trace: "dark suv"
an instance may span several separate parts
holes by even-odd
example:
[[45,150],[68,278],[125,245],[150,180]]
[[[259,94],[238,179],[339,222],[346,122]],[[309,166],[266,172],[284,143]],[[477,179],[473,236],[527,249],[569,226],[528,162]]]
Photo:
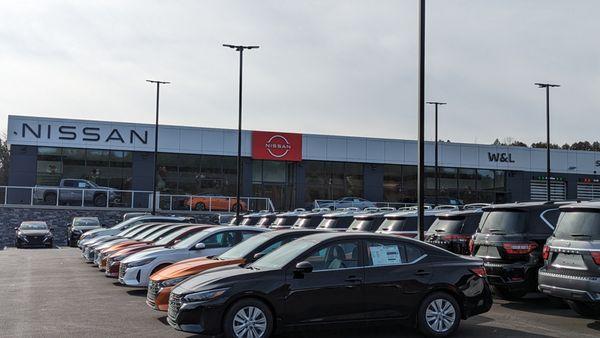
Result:
[[425,241],[436,246],[440,247],[457,254],[468,255],[471,253],[469,249],[469,243],[472,236],[476,231],[483,213],[480,209],[473,210],[457,211],[438,214],[437,218],[425,234]]
[[586,202],[561,207],[558,222],[553,234],[547,241],[543,249],[544,265],[539,271],[539,289],[545,294],[565,300],[575,312],[583,316],[600,316],[600,202]]
[[470,250],[473,255],[483,259],[489,282],[500,297],[507,299],[514,299],[522,297],[528,292],[537,290],[537,283],[538,269],[543,265],[542,248],[547,239],[552,233],[559,214],[559,207],[566,203],[546,202],[529,202],[525,203],[500,204],[483,208],[483,214],[478,229],[470,243]]

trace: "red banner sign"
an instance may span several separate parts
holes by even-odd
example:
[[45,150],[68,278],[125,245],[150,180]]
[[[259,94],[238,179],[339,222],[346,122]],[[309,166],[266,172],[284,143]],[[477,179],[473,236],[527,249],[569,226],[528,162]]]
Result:
[[302,161],[302,134],[253,131],[252,134],[252,158],[256,159],[286,161]]

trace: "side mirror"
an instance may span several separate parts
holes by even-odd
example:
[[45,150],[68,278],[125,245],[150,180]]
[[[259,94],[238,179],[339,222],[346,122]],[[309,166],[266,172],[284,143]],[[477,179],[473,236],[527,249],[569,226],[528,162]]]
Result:
[[254,260],[257,260],[265,256],[266,254],[263,252],[258,252],[260,253],[256,253],[253,257]]
[[303,261],[296,264],[294,272],[300,274],[311,273],[313,270],[313,266],[310,262],[306,261]]
[[206,248],[206,245],[205,244],[200,242],[201,243],[197,243],[194,247],[195,250],[201,250]]

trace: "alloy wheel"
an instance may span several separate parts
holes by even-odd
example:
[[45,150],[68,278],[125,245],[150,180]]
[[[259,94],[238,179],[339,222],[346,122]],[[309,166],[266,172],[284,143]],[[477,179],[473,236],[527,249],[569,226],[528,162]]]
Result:
[[452,303],[445,299],[438,298],[432,301],[427,307],[425,315],[426,321],[429,327],[434,331],[438,333],[442,333],[446,332],[451,329],[455,322],[456,318],[456,312],[454,307]]
[[248,306],[242,308],[238,311],[236,313],[233,320],[233,330],[237,338],[262,338],[267,330],[267,320],[265,315],[262,310],[254,306]]

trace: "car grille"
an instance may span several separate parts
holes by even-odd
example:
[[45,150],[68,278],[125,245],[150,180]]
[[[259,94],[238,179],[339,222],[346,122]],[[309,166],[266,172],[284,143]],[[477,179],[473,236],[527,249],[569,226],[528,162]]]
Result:
[[41,245],[43,245],[44,236],[26,236],[26,238],[28,242],[27,244],[36,246]]
[[125,274],[126,268],[127,268],[126,264],[120,264],[119,271],[119,279],[123,278]]
[[168,316],[170,320],[175,321],[176,318],[180,308],[182,304],[181,300],[182,296],[172,293],[171,294],[169,300],[168,312]]
[[147,300],[150,304],[154,306],[155,304],[155,300],[160,288],[159,283],[151,280],[149,283],[148,288],[147,296]]

